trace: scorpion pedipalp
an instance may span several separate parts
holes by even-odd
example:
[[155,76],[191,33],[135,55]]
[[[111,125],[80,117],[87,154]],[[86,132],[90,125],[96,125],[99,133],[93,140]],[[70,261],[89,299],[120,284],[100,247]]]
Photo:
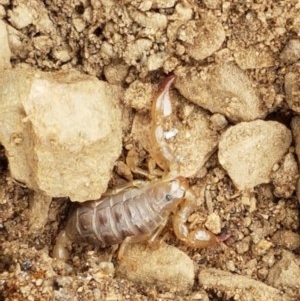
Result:
[[176,136],[178,130],[171,127],[172,109],[172,105],[170,97],[169,90],[171,86],[175,79],[175,75],[171,75],[165,79],[159,87],[158,91],[154,98],[152,105],[151,116],[151,126],[150,137],[152,149],[151,152],[151,156],[160,167],[166,172],[170,172],[170,165],[172,161],[176,160],[176,159],[169,145],[168,144],[167,140]]

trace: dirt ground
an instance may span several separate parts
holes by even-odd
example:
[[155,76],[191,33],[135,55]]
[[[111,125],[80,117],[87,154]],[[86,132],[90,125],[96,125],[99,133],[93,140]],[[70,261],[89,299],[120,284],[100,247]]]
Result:
[[[137,147],[141,168],[146,169],[149,157],[142,126],[146,126],[153,92],[167,75],[173,73],[179,79],[172,88],[172,94],[176,100],[176,115],[183,125],[181,135],[185,137],[187,124],[195,129],[200,118],[210,134],[205,137],[208,146],[201,158],[193,155],[200,146],[189,143],[177,147],[179,152],[192,155],[184,170],[199,199],[199,206],[189,219],[190,227],[205,226],[214,232],[216,224],[232,235],[229,239],[215,247],[199,250],[187,247],[174,236],[171,223],[166,226],[166,242],[184,252],[193,262],[195,272],[192,287],[180,289],[159,283],[147,284],[142,279],[134,281],[118,270],[119,263],[115,248],[100,249],[84,244],[74,244],[71,259],[65,263],[54,260],[51,255],[57,234],[64,226],[73,204],[66,198],[54,198],[51,204],[46,225],[34,233],[29,230],[30,204],[33,194],[32,190],[11,178],[4,147],[0,149],[0,300],[227,300],[300,300],[300,265],[299,204],[297,186],[299,161],[297,119],[299,113],[300,7],[300,2],[295,0],[279,1],[258,0],[254,1],[193,0],[99,1],[94,0],[52,1],[0,0],[0,15],[7,25],[12,67],[23,66],[49,72],[74,69],[121,87],[125,93],[121,100],[123,111],[123,152],[115,165],[109,186],[113,187],[121,181],[131,180],[131,175],[124,175],[125,156],[133,143]],[[293,139],[281,156],[267,181],[253,180],[255,187],[244,189],[243,184],[230,175],[230,166],[222,163],[217,148],[220,137],[228,127],[256,119],[280,122],[293,133]],[[227,111],[219,101],[227,88],[228,94],[241,96],[241,105]],[[195,72],[210,83],[199,92],[203,100],[207,94],[212,97],[206,102],[194,96],[198,84],[188,86]],[[263,160],[269,160],[271,153],[261,158],[260,166],[265,166]],[[133,172],[133,179],[145,179],[140,175]],[[245,168],[238,159],[235,165]],[[276,146],[279,141],[270,141]]]

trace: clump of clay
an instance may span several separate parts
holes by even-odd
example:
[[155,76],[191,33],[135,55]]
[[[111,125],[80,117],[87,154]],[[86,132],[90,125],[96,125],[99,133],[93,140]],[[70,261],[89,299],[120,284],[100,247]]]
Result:
[[121,136],[120,111],[116,102],[116,92],[111,86],[92,77],[73,72],[49,73],[36,72],[27,70],[14,70],[3,73],[0,80],[0,140],[6,150],[12,176],[34,190],[53,197],[69,196],[72,200],[81,201],[98,198],[106,190],[113,164],[121,152]]
[[300,58],[300,40],[298,39],[292,39],[290,40],[289,40],[282,51],[280,55],[280,58],[283,62],[288,63],[296,63]]
[[289,72],[285,75],[285,81],[284,81],[286,96],[286,100],[288,104],[291,109],[298,113],[300,113],[300,87],[299,80],[300,72],[300,68],[299,68]]
[[218,155],[220,163],[227,172],[237,187],[242,190],[251,190],[257,185],[270,182],[272,169],[275,163],[279,161],[287,151],[292,140],[291,133],[284,125],[278,122],[257,120],[257,121],[238,123],[240,124],[230,127],[222,136],[219,143],[219,150]]
[[289,153],[285,156],[285,157],[282,163],[278,169],[271,176],[274,187],[274,194],[276,197],[280,197],[287,198],[291,197],[293,193],[295,190],[298,177],[299,177],[298,172],[298,166],[293,154]]
[[299,263],[300,265],[300,260],[294,254],[287,251],[285,251],[282,257],[270,270],[267,280],[269,284],[277,288],[288,288],[293,289],[298,288],[300,294],[299,284],[300,270]]
[[203,69],[201,72],[197,72],[192,69],[180,68],[175,73],[177,77],[175,84],[176,87],[184,97],[203,108],[215,113],[223,114],[231,120],[235,121],[250,121],[258,118],[262,118],[266,113],[262,106],[262,104],[257,92],[252,83],[241,69],[233,64],[226,63],[224,64],[215,64]]
[[11,67],[10,63],[10,59],[11,53],[8,43],[7,26],[1,19],[0,22],[0,43],[1,47],[0,56],[0,69],[6,69]]
[[149,83],[144,83],[138,80],[137,80],[132,83],[131,84],[127,90],[125,91],[124,100],[129,106],[139,111],[146,110],[150,110],[153,92],[153,86]]
[[125,254],[122,257],[116,272],[116,274],[120,276],[147,287],[155,285],[162,290],[170,290],[182,292],[186,291],[192,287],[194,282],[194,267],[193,262],[185,253],[174,247],[162,243],[158,249],[152,249],[141,244],[132,244],[127,247]]
[[298,159],[298,163],[300,163],[300,117],[298,116],[297,116],[292,119],[291,126],[293,136],[295,143],[295,151]]
[[226,296],[226,300],[233,299],[244,301],[255,300],[266,301],[270,300],[277,301],[292,301],[292,298],[284,294],[279,290],[265,284],[261,282],[242,275],[235,275],[229,272],[224,271],[213,268],[204,268],[200,270],[199,276],[199,280],[200,284],[207,288],[212,289],[218,291]]
[[258,45],[243,47],[239,47],[236,49],[234,54],[235,60],[239,67],[244,70],[247,69],[266,68],[271,67],[274,65],[275,61],[272,53],[270,49],[269,48],[264,46],[265,45],[258,44]]
[[223,28],[221,23],[212,15],[207,15],[196,21],[192,20],[187,22],[183,22],[182,26],[178,29],[178,40],[182,41],[186,51],[186,53],[196,60],[202,60],[211,55],[220,48],[225,39],[225,32]]

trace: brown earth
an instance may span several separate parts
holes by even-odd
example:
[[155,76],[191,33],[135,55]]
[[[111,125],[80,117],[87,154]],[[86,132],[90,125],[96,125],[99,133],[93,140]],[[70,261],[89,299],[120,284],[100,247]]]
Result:
[[[205,0],[89,1],[48,1],[0,0],[0,14],[7,27],[12,67],[26,67],[49,72],[74,69],[118,86],[126,91],[120,105],[123,109],[123,153],[115,165],[110,183],[112,188],[121,181],[144,178],[137,174],[128,172],[124,164],[126,155],[133,145],[137,148],[141,167],[146,170],[149,157],[145,132],[140,130],[149,118],[149,109],[153,92],[168,73],[174,73],[178,79],[172,92],[176,105],[176,115],[181,124],[175,147],[179,154],[189,154],[184,168],[192,186],[199,197],[199,209],[190,216],[190,227],[205,226],[217,234],[220,227],[232,235],[227,241],[216,247],[200,250],[189,248],[179,241],[173,233],[171,223],[166,228],[166,242],[182,251],[192,259],[196,274],[193,286],[176,293],[177,287],[155,283],[147,285],[143,279],[135,280],[124,272],[118,272],[119,263],[114,248],[102,250],[83,244],[74,244],[71,258],[66,264],[52,259],[51,254],[58,232],[65,224],[69,211],[73,206],[67,198],[57,198],[52,201],[45,228],[32,233],[29,226],[31,212],[30,203],[34,192],[11,177],[4,147],[0,149],[0,300],[224,300],[300,300],[300,267],[299,205],[297,185],[299,174],[299,130],[297,113],[299,113],[300,5],[298,1],[217,1]],[[280,148],[280,159],[261,180],[250,179],[256,186],[244,190],[237,178],[230,179],[230,170],[220,164],[216,146],[221,136],[229,127],[257,119],[277,121],[292,130],[293,140],[288,136],[284,150],[272,135],[269,144]],[[189,140],[188,135],[196,136],[199,131],[206,131],[199,139]],[[254,150],[249,156],[247,162],[254,161],[257,155]],[[234,164],[242,169],[249,168],[238,160]],[[271,151],[260,160],[267,160],[273,155]],[[252,177],[254,173],[249,170],[242,174]],[[135,260],[148,261],[147,249],[145,257]],[[225,105],[228,98],[238,100]],[[188,128],[200,130],[191,133]],[[133,273],[137,268],[131,262]],[[234,141],[241,141],[239,137],[234,137]],[[253,136],[247,132],[243,137]]]

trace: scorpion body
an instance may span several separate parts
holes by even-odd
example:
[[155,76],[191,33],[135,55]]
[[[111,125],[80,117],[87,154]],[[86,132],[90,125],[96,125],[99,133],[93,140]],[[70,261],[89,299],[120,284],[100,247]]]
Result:
[[[72,213],[65,229],[59,233],[53,252],[54,257],[65,260],[69,257],[68,248],[73,241],[81,242],[83,240],[99,246],[104,247],[125,242],[147,240],[151,242],[160,234],[170,214],[180,205],[180,209],[174,214],[173,223],[173,229],[176,236],[186,244],[192,247],[201,248],[215,244],[226,239],[226,236],[216,236],[205,229],[189,230],[186,224],[191,212],[196,208],[196,197],[185,179],[180,176],[170,177],[171,173],[165,179],[147,184],[139,188],[133,187],[125,189],[113,195],[104,196],[100,200],[85,202]],[[160,87],[157,94],[154,98],[152,110],[151,141],[153,147],[152,156],[160,167],[166,171],[169,170],[170,163],[176,160],[171,151],[166,140],[169,132],[167,120],[172,112],[169,90],[170,86],[174,80],[174,76],[169,76]]]
[[67,250],[65,249],[70,242],[84,240],[92,244],[104,247],[120,243],[126,239],[131,237],[143,239],[150,236],[166,219],[172,210],[174,210],[185,195],[187,182],[181,177],[174,179],[175,180],[151,183],[141,188],[126,189],[113,196],[107,196],[97,201],[90,201],[81,206],[77,207],[68,221],[66,228],[61,232],[53,252],[56,258],[67,257]]

